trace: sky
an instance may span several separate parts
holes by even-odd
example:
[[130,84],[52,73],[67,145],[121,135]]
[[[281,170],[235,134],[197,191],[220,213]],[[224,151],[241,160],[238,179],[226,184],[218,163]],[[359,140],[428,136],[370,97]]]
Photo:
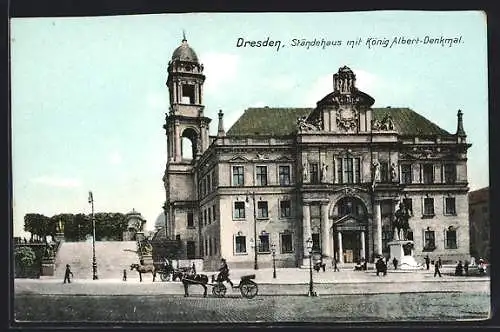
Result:
[[[409,107],[451,133],[456,131],[458,109],[462,109],[467,140],[473,144],[468,153],[468,174],[470,190],[489,186],[488,135],[487,33],[485,13],[475,11],[447,12],[376,11],[372,12],[315,13],[219,13],[165,14],[96,17],[13,18],[10,23],[12,140],[13,223],[15,236],[28,236],[23,230],[24,214],[39,213],[50,216],[61,213],[91,213],[87,191],[93,191],[95,212],[129,212],[135,209],[147,220],[147,228],[152,229],[165,201],[165,192],[162,180],[167,159],[165,131],[162,127],[168,110],[167,66],[173,52],[181,43],[184,29],[189,44],[197,54],[205,69],[204,102],[206,116],[212,118],[210,133],[216,135],[218,110],[223,110],[226,131],[248,107],[311,107],[332,90],[332,75],[346,64],[357,76],[357,87],[375,98],[374,107]],[[237,47],[239,37],[246,41],[280,41],[280,47]],[[330,46],[293,46],[294,40],[331,41]],[[419,43],[392,43],[399,36],[407,40],[419,39]],[[427,42],[441,38],[460,41],[452,44]]]

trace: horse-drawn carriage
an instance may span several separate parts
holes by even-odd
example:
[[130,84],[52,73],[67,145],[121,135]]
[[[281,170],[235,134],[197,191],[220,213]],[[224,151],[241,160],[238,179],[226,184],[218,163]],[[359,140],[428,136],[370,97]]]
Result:
[[[185,293],[184,296],[187,297],[189,296],[188,290],[188,286],[194,284],[201,285],[204,289],[204,297],[208,296],[207,295],[207,286],[211,286],[213,295],[220,298],[224,297],[227,291],[227,287],[220,281],[215,281],[215,275],[212,275],[212,281],[210,284],[208,281],[208,276],[203,274],[185,274],[181,280],[184,286]],[[233,285],[232,288],[235,289],[239,289],[242,296],[246,298],[250,299],[254,297],[258,294],[258,284],[251,279],[255,279],[255,274],[250,275],[246,275],[241,277],[238,285]]]

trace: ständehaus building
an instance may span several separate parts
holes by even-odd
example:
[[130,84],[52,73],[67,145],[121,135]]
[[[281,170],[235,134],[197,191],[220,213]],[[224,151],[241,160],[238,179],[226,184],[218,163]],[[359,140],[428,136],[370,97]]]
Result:
[[[401,202],[410,212],[408,239],[414,240],[414,251],[417,261],[427,255],[447,261],[465,259],[469,254],[467,151],[471,145],[467,143],[462,121],[462,112],[458,111],[456,133],[449,133],[409,108],[372,108],[375,99],[356,88],[356,74],[345,66],[333,75],[333,91],[318,101],[315,108],[248,108],[226,133],[223,124],[223,112],[219,112],[217,136],[209,136],[210,119],[204,115],[203,96],[203,67],[192,48],[183,40],[182,45],[175,50],[169,63],[167,84],[170,95],[170,108],[165,124],[168,146],[168,159],[164,179],[166,194],[165,212],[167,238],[181,240],[184,259],[203,258],[206,269],[215,268],[222,256],[233,268],[254,266],[256,251],[258,267],[271,267],[273,244],[276,251],[276,265],[286,267],[302,266],[308,254],[304,244],[307,239],[312,239],[314,252],[323,255],[328,264],[335,255],[339,262],[354,262],[363,257],[371,261],[379,254],[389,254],[388,244],[393,238],[393,223],[395,211]],[[185,141],[192,142],[192,159],[183,158],[182,152]]]

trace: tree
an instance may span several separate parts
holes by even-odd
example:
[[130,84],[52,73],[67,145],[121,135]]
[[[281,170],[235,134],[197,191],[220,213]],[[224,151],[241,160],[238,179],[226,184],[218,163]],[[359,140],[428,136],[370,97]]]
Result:
[[25,277],[32,274],[33,270],[36,260],[36,255],[34,251],[30,247],[26,246],[17,246],[14,251],[15,265],[16,276]]

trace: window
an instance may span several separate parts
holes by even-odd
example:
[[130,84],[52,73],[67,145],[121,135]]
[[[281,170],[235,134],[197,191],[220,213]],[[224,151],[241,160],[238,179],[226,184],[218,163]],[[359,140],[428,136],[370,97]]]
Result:
[[245,217],[245,203],[243,202],[237,201],[239,202],[234,202],[233,219],[244,219]]
[[210,225],[212,220],[211,216],[211,212],[212,212],[211,208],[209,208],[207,209],[208,215],[208,225]]
[[209,194],[212,190],[212,187],[211,174],[208,174],[206,178],[207,184],[207,191]]
[[183,85],[182,86],[182,94],[181,103],[186,104],[193,104],[195,103],[194,94],[195,89],[194,85],[190,84],[185,84]]
[[208,240],[209,239],[205,238],[204,243],[205,250],[204,251],[206,256],[207,256],[209,255],[208,250]]
[[360,158],[346,157],[348,158],[337,158],[337,173],[338,183],[361,183],[360,174],[361,174],[360,169]]
[[434,181],[434,171],[433,164],[423,164],[423,183],[426,184],[432,184]]
[[318,184],[319,182],[319,167],[317,163],[311,163],[310,166],[310,183],[314,184]]
[[344,183],[343,178],[343,159],[339,158],[337,158],[337,175],[338,183]]
[[181,240],[181,235],[179,234],[176,235],[176,240],[179,241]]
[[214,224],[216,221],[216,207],[214,204],[212,208],[213,210],[213,214],[212,212]]
[[256,177],[257,185],[262,186],[266,186],[267,184],[267,166],[256,166]]
[[413,232],[412,230],[408,230],[406,236],[407,236],[407,240],[413,241]]
[[289,185],[290,183],[290,166],[279,166],[279,184],[282,186]]
[[204,210],[204,226],[208,225],[207,224],[207,219],[208,221],[207,214],[207,210]]
[[236,236],[235,239],[235,252],[238,253],[246,253],[246,237],[244,236]]
[[445,215],[456,215],[456,210],[455,197],[445,197]]
[[447,229],[446,232],[445,237],[446,235],[446,249],[457,249],[457,237],[456,230],[452,229]]
[[268,218],[268,202],[266,201],[258,201],[257,204],[258,209],[258,213],[257,217],[260,218]]
[[204,242],[201,238],[200,241],[200,256],[202,256],[203,258],[205,250],[204,249]]
[[389,163],[387,162],[381,162],[380,165],[380,182],[385,183],[389,182],[390,178],[389,173]]
[[195,242],[193,241],[187,241],[186,244],[186,249],[187,259],[195,259]]
[[283,233],[282,235],[281,233],[281,253],[293,253],[292,240],[292,234],[287,233]]
[[435,249],[436,248],[435,243],[435,235],[434,231],[428,230],[427,229],[424,233],[424,246],[423,250],[426,251],[431,251]]
[[213,254],[212,239],[213,238],[209,238],[209,256],[212,256]]
[[382,251],[385,252],[390,251],[390,249],[388,243],[392,241],[393,239],[393,231],[392,231],[388,229],[384,229],[382,232],[382,247],[383,247]]
[[280,217],[282,218],[286,218],[291,217],[291,202],[288,200],[283,200],[285,201],[280,201]]
[[412,182],[412,174],[411,165],[409,164],[402,164],[401,167],[401,176],[402,174],[401,182],[404,184],[411,184]]
[[216,182],[215,171],[213,171],[212,174],[212,189],[215,190],[216,190]]
[[268,253],[270,252],[269,235],[270,234],[261,234],[259,237],[259,241],[258,252],[261,253]]
[[353,159],[351,158],[346,158],[345,161],[344,165],[345,169],[344,168],[345,174],[345,179],[347,183],[353,183]]
[[312,250],[314,252],[320,252],[320,234],[318,233],[313,233],[312,235],[312,239],[313,243]]
[[214,250],[213,254],[216,255],[218,250],[217,243],[217,238],[214,238],[213,240],[214,246]]
[[242,166],[233,166],[232,171],[233,169],[233,186],[243,186],[244,184],[244,167]]
[[187,227],[190,228],[194,228],[194,219],[193,214],[192,212],[188,212],[187,215]]
[[444,182],[448,184],[451,184],[456,182],[456,166],[453,164],[445,164],[444,167]]
[[412,198],[404,198],[403,201],[404,206],[406,207],[410,215],[413,215],[412,200]]
[[206,194],[206,182],[204,177],[201,182],[202,182],[202,195],[205,196]]
[[434,199],[429,197],[425,197],[427,198],[424,198],[424,216],[434,216]]

